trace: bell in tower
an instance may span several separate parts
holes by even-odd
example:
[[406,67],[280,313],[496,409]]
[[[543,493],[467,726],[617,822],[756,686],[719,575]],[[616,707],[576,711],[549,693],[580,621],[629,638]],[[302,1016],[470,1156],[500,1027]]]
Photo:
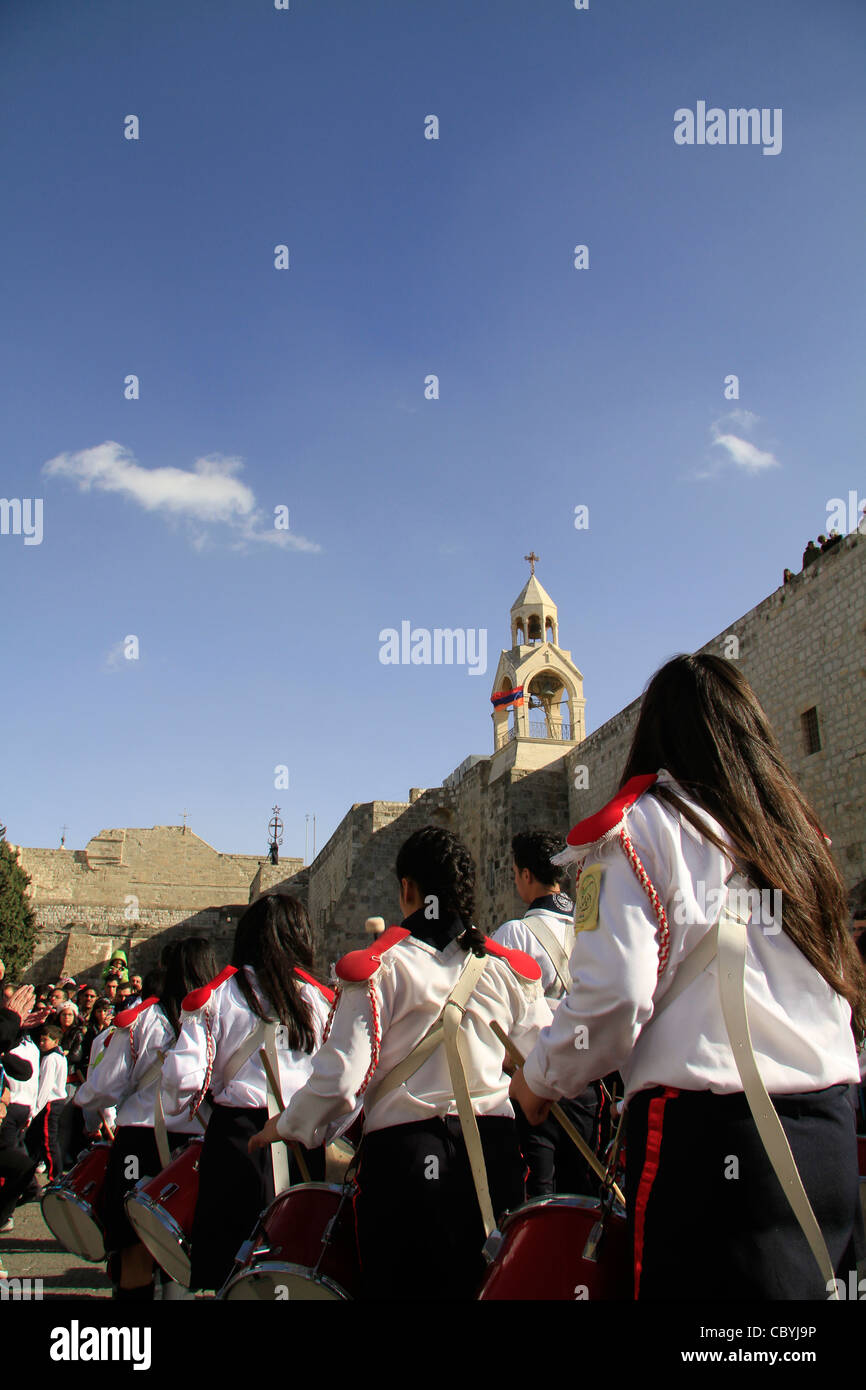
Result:
[[530,577],[510,609],[511,648],[502,650],[493,685],[494,754],[491,766],[490,781],[509,768],[532,770],[545,766],[559,758],[585,737],[585,705],[582,675],[571,659],[571,653],[559,647],[558,608],[534,573],[539,557],[532,551],[525,557],[531,568]]

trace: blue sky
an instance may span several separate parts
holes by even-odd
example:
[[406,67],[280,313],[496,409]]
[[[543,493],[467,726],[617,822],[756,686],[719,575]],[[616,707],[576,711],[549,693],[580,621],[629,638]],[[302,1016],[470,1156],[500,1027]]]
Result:
[[[864,11],[858,0],[601,3],[579,12],[567,0],[293,1],[285,12],[262,0],[151,0],[137,5],[6,2],[0,21],[3,335],[0,363],[3,498],[43,499],[42,543],[0,534],[4,744],[0,817],[16,843],[81,847],[104,826],[189,823],[218,849],[264,853],[271,805],[284,808],[284,854],[304,854],[305,814],[316,815],[319,848],[353,801],[406,798],[410,785],[434,786],[469,753],[491,751],[490,687],[530,548],[560,612],[561,640],[583,673],[590,731],[632,699],[665,657],[700,645],[771,592],[825,524],[828,499],[866,488],[863,461]],[[383,666],[378,633],[407,619],[415,626],[488,629],[488,674],[474,679],[463,666]],[[765,156],[760,145],[676,145],[674,112],[706,106],[782,109],[782,151]],[[589,529],[575,530],[574,507],[589,506]],[[577,244],[589,246],[589,269],[573,268]],[[123,398],[129,373],[139,376],[140,399]],[[739,399],[725,400],[725,376],[739,376]],[[127,115],[139,117],[139,140],[123,138]],[[274,790],[276,766],[288,767],[289,790]],[[289,269],[273,265],[278,244],[289,246]],[[288,507],[288,531],[272,525],[277,506]],[[439,139],[424,138],[427,116],[439,117]],[[439,399],[424,398],[428,375],[439,377]],[[125,637],[138,638],[138,660],[124,657]]]

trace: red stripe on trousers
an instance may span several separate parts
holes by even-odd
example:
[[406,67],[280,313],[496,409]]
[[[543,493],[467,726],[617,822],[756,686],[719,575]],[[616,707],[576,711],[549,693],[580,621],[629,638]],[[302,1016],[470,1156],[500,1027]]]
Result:
[[664,1109],[668,1100],[680,1094],[677,1088],[666,1087],[662,1095],[655,1098],[649,1103],[645,1155],[636,1199],[634,1219],[634,1299],[638,1300],[644,1253],[644,1231],[647,1206],[659,1166],[662,1137]]
[[47,1173],[49,1181],[53,1181],[54,1177],[53,1167],[50,1147],[48,1125],[48,1119],[50,1114],[51,1104],[50,1102],[46,1104],[44,1112],[44,1133],[43,1140],[46,1159]]

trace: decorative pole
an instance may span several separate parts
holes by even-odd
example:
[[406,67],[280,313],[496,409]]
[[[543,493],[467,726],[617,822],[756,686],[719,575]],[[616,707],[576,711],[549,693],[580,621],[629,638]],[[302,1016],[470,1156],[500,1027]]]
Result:
[[271,838],[269,846],[269,857],[271,864],[275,865],[279,864],[279,846],[283,841],[284,824],[279,817],[280,806],[275,805],[272,809],[273,815],[268,827]]

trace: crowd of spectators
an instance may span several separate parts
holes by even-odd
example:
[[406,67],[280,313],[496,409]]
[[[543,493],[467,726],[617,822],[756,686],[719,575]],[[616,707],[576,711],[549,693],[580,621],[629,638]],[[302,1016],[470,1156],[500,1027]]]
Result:
[[[0,960],[0,1174],[0,1233],[13,1231],[16,1206],[40,1196],[36,1173],[45,1173],[48,1182],[56,1180],[76,1162],[79,1152],[93,1139],[113,1137],[113,1115],[109,1112],[92,1114],[75,1107],[71,1098],[84,1080],[98,1044],[112,1024],[115,1013],[141,1001],[142,978],[130,973],[125,952],[117,951],[104,969],[98,986],[65,976],[36,990],[31,986],[17,987],[5,978],[5,968]],[[0,1262],[0,1279],[7,1276]]]

